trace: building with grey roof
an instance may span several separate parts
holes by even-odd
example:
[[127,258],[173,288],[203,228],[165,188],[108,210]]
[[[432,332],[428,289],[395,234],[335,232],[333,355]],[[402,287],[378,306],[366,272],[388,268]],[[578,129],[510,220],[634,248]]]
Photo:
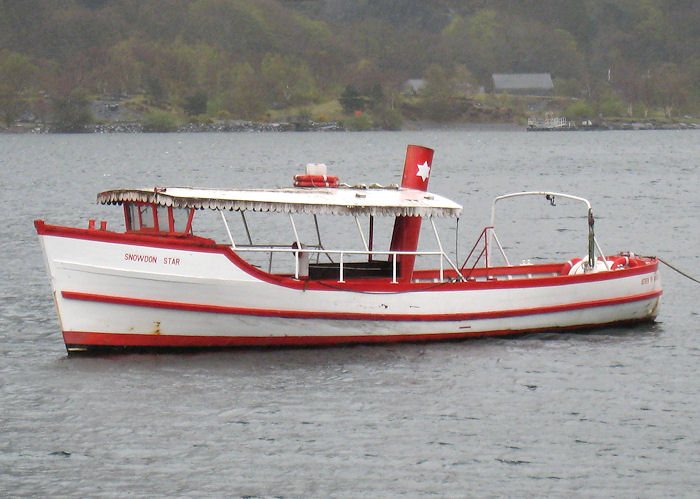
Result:
[[505,93],[523,95],[553,95],[553,83],[550,73],[522,73],[518,74],[492,74],[494,89],[494,93]]

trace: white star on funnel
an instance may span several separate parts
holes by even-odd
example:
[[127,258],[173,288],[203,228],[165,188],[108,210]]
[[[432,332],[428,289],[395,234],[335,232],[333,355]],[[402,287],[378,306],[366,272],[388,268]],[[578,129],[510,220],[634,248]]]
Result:
[[417,170],[416,176],[420,176],[424,182],[426,181],[430,174],[430,167],[425,160],[423,164],[417,164],[418,172]]

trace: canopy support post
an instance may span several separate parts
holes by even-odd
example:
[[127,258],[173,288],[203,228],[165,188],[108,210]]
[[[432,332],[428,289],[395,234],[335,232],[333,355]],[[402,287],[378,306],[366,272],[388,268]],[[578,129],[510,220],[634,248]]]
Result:
[[365,249],[368,253],[370,250],[368,244],[362,230],[359,220],[357,216],[354,217],[354,218],[364,246]]
[[372,252],[373,250],[374,227],[374,216],[370,214],[369,223],[369,250],[370,252],[368,256],[368,261],[371,262],[373,258]]
[[294,235],[298,248],[301,248],[301,242],[294,222],[292,214],[290,212],[289,217]]
[[253,244],[252,239],[246,219],[243,211],[240,211],[241,214],[243,222],[250,245],[252,246]]
[[224,210],[220,210],[221,217],[222,219],[231,244],[231,248],[235,250],[236,246],[233,237],[223,211]]
[[[313,216],[319,249],[325,249],[322,244],[319,226],[316,213]],[[318,263],[320,258],[320,253],[316,253],[316,263]],[[328,253],[325,253],[329,260],[333,263],[332,259]]]
[[463,282],[464,278],[460,271],[456,266],[449,258],[445,252],[441,243],[433,217],[431,215],[430,220],[437,243],[441,254],[440,263],[440,282],[444,281],[443,280],[443,263],[442,259],[444,258],[456,272]]
[[291,213],[289,213],[289,217],[293,230],[296,243],[297,251],[293,252],[293,254],[295,257],[295,278],[299,279],[300,266],[299,263],[299,256],[301,252],[302,245],[294,222],[293,217]]
[[456,220],[456,224],[455,245],[455,261],[459,261],[458,252],[459,232],[459,217],[457,217]]

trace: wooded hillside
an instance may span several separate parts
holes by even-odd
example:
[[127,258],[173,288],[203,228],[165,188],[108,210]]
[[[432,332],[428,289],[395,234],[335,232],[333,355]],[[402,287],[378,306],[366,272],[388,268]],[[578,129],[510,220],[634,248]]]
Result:
[[[404,117],[440,120],[469,120],[469,113],[458,106],[479,90],[491,90],[491,73],[548,72],[553,76],[556,96],[579,98],[585,112],[638,116],[661,112],[667,117],[698,114],[700,95],[700,2],[689,0],[289,0],[0,0],[0,119],[9,125],[28,113],[42,120],[62,121],[67,129],[92,119],[87,103],[100,96],[132,97],[132,107],[147,114],[159,109],[172,115],[263,120],[277,117],[282,110],[302,114],[347,112],[361,110],[389,128]],[[424,79],[428,84],[413,98],[402,94],[402,83],[410,79]]]

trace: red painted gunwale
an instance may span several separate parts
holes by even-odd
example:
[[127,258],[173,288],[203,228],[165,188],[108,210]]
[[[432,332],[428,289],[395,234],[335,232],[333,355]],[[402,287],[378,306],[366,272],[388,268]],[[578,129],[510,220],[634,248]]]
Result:
[[[251,265],[239,256],[227,245],[217,244],[210,239],[192,235],[156,235],[136,233],[121,233],[103,230],[68,227],[45,224],[43,220],[34,220],[38,235],[62,237],[141,246],[222,254],[238,267],[250,275],[262,281],[294,289],[327,290],[393,293],[419,291],[436,291],[520,288],[558,286],[586,282],[595,282],[657,272],[659,262],[654,258],[636,259],[637,266],[609,272],[573,275],[555,275],[522,279],[493,279],[477,281],[432,283],[408,282],[391,283],[389,278],[367,278],[347,279],[343,284],[334,279],[326,280],[297,280],[290,276],[269,274]],[[510,267],[492,267],[488,269],[476,269],[472,272],[471,277],[483,277],[487,271],[489,276],[525,274],[546,274],[555,272],[565,264],[556,264],[534,265]],[[425,271],[416,271],[416,277],[428,278],[437,277],[438,270]],[[456,275],[453,270],[445,270],[444,275],[451,278]]]

